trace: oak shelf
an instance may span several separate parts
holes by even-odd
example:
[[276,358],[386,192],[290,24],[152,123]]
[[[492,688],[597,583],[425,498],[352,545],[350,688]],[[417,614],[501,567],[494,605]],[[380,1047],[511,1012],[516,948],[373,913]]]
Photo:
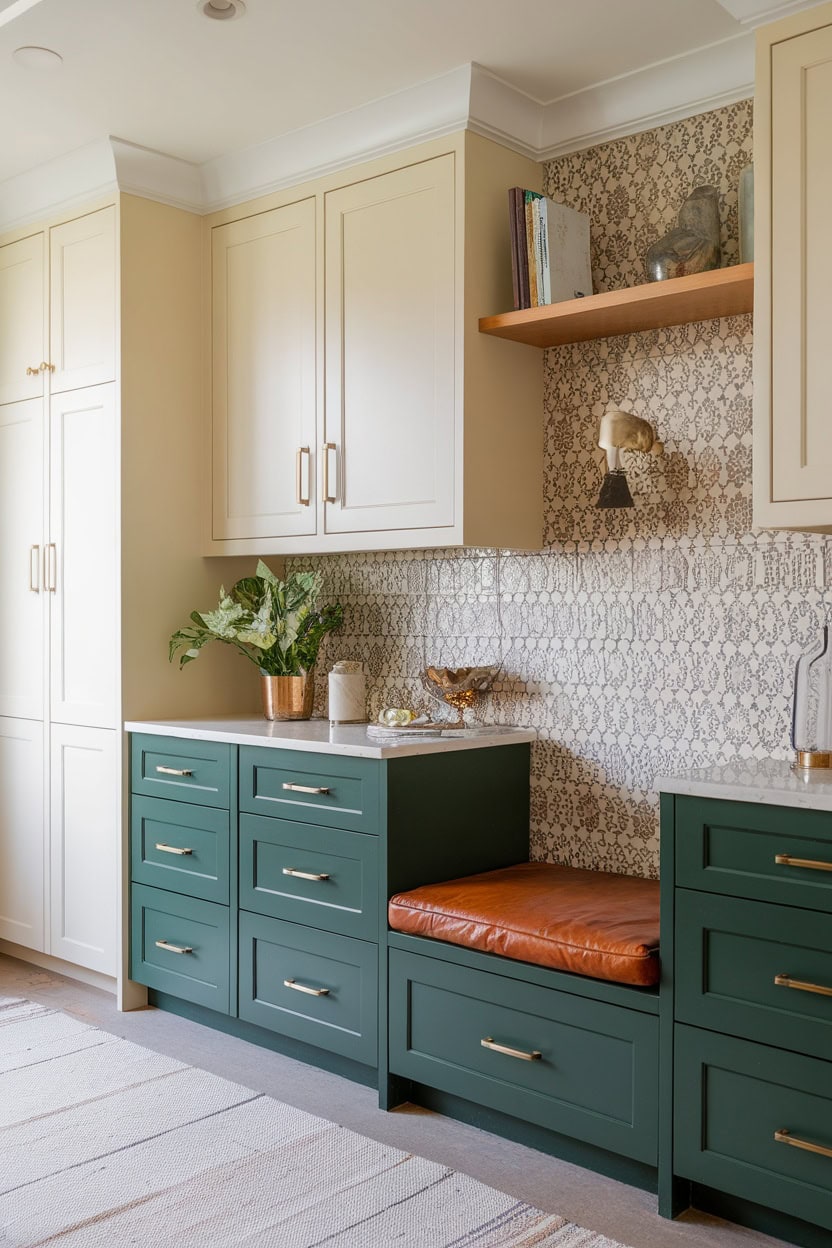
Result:
[[480,332],[543,348],[751,312],[753,308],[754,263],[746,263],[701,273],[641,285],[544,306],[484,317],[479,322]]

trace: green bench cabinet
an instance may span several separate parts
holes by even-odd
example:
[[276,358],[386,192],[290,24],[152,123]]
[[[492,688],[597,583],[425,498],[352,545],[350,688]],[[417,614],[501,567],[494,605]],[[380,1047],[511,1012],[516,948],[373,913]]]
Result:
[[662,799],[662,919],[663,979],[660,1211],[672,1216],[692,1202],[810,1247],[828,1242],[832,1226],[832,868],[832,811],[667,793]]
[[367,1082],[377,1079],[383,1105],[389,1104],[387,1013],[387,899],[394,891],[512,864],[529,856],[529,741],[409,756],[363,757],[354,754],[195,739],[136,731],[131,738],[131,976],[152,989],[152,1001]]

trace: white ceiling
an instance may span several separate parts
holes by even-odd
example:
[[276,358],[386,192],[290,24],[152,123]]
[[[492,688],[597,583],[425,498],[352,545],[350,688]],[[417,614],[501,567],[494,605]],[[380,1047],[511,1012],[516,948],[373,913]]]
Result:
[[[247,0],[247,15],[234,22],[209,21],[198,11],[196,0],[0,0],[0,182],[109,135],[198,164],[257,145],[475,62],[536,101],[546,104],[715,43],[721,50],[748,39],[749,23],[818,2],[814,0]],[[11,60],[14,49],[22,45],[48,46],[62,55],[64,67],[52,74],[33,73]]]

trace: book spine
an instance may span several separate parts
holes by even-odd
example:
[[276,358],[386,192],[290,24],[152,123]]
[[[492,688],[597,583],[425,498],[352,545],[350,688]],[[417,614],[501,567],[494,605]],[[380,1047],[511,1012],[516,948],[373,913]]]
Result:
[[520,308],[526,308],[530,307],[530,293],[528,263],[525,229],[525,194],[522,188],[515,188],[517,192],[515,206],[515,221],[518,255],[520,298]]
[[536,193],[529,191],[525,191],[525,200],[526,230],[525,238],[528,261],[530,296],[530,308],[539,306],[537,286],[537,268],[534,247],[534,224],[533,205]]
[[551,271],[550,264],[549,231],[548,199],[539,202],[540,218],[540,238],[539,243],[543,290],[543,303],[549,305],[552,301]]
[[508,190],[512,276],[513,296],[513,307],[519,310],[522,306],[520,288],[520,272],[517,227],[516,202],[518,194],[522,193],[520,188],[514,187]]

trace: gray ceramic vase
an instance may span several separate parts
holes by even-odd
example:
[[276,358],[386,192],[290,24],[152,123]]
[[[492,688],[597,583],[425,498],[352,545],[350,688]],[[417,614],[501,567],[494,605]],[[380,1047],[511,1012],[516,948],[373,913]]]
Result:
[[646,256],[646,272],[649,281],[659,281],[719,268],[721,260],[719,202],[719,193],[714,186],[702,186],[695,189],[683,203],[678,215],[678,224],[648,249]]

